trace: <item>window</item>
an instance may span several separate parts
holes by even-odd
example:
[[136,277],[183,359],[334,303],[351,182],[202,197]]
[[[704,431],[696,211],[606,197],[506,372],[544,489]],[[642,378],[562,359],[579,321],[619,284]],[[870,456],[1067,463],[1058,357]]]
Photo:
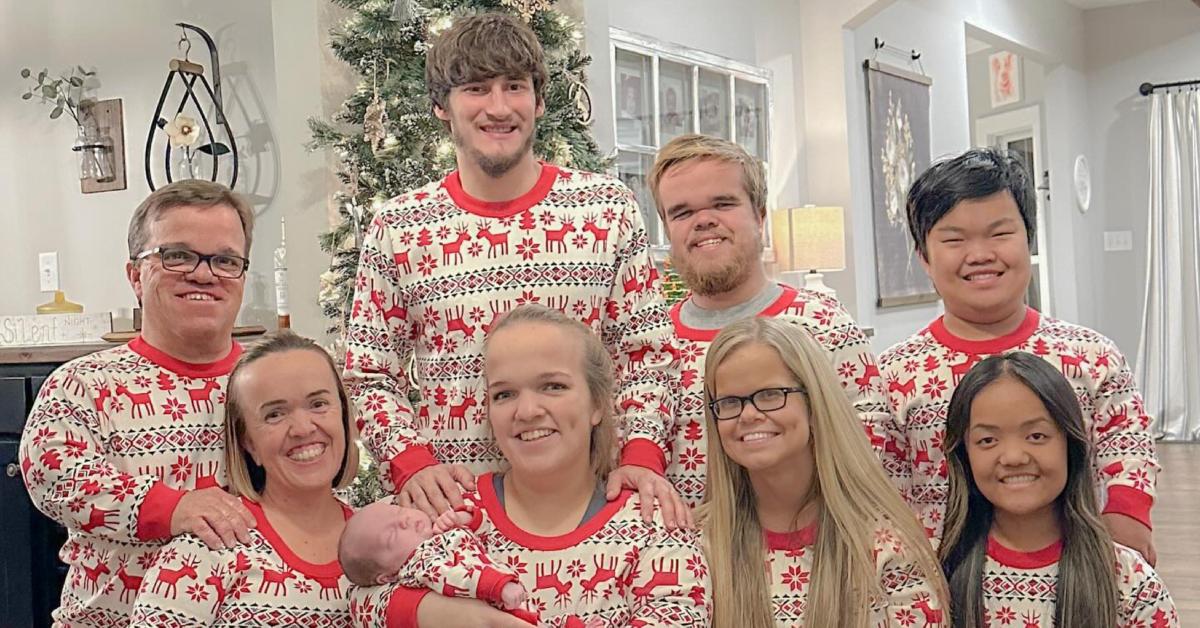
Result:
[[770,71],[706,53],[656,41],[613,27],[610,31],[613,75],[614,134],[617,152],[617,175],[636,195],[656,258],[664,257],[669,244],[647,182],[658,148],[680,134],[699,132],[735,141],[767,166],[770,105]]

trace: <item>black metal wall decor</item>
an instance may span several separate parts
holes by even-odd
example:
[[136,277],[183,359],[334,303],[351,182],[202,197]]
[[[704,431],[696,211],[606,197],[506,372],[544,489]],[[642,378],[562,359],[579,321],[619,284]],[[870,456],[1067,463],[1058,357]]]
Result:
[[[160,162],[166,183],[188,178],[204,178],[217,182],[219,173],[231,189],[237,181],[239,163],[236,141],[225,114],[222,98],[218,49],[211,36],[202,28],[182,22],[176,24],[183,29],[178,47],[184,51],[184,59],[171,59],[167,77],[150,125],[145,150],[145,175],[151,191],[157,188],[152,166],[155,161]],[[191,45],[187,30],[193,31],[203,38],[209,50],[213,77],[211,85],[204,74],[204,67],[188,59]],[[177,78],[182,87],[182,95],[170,118],[164,108]],[[161,160],[154,159],[156,134],[161,131],[167,136]],[[203,161],[211,161],[208,176],[202,176]],[[222,159],[227,155],[232,165],[221,170]],[[189,115],[193,111],[200,121]],[[208,113],[212,113],[213,123],[210,122]],[[202,160],[199,168],[196,162],[197,158]]]

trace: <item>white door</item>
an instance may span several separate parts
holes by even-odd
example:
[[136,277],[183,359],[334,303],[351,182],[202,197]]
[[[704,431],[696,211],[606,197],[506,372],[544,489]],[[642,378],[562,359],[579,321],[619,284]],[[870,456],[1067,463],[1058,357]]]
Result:
[[1052,315],[1050,294],[1047,222],[1045,217],[1049,202],[1048,171],[1043,169],[1042,152],[1043,143],[1040,107],[1036,105],[978,119],[975,126],[975,146],[989,146],[1005,149],[1019,157],[1027,168],[1037,189],[1035,214],[1036,236],[1031,249],[1032,276],[1027,295],[1027,301],[1030,306],[1047,315]]

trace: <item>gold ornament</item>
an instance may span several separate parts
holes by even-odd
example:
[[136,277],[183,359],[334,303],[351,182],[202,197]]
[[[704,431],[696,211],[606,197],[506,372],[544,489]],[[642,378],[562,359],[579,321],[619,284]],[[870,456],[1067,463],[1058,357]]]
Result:
[[531,20],[533,15],[538,11],[549,10],[554,0],[500,0],[502,4],[513,9],[527,22]]
[[387,115],[385,106],[377,91],[372,100],[368,105],[365,113],[363,126],[365,138],[376,155],[383,149],[386,137],[386,127]]

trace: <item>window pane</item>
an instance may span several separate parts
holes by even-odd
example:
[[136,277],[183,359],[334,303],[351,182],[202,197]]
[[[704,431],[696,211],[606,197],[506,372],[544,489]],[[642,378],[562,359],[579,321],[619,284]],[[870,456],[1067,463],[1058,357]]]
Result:
[[623,150],[619,150],[617,160],[619,178],[633,193],[637,200],[647,229],[649,243],[657,245],[665,244],[665,240],[652,196],[647,184],[647,176],[652,168],[655,155]]
[[1026,296],[1028,305],[1034,309],[1043,312],[1040,294],[1041,283],[1040,278],[1040,269],[1039,265],[1035,264],[1031,266],[1031,279],[1029,283]]
[[660,147],[678,135],[694,132],[694,116],[692,78],[692,67],[660,59],[659,75]]
[[730,100],[728,75],[701,69],[699,73],[699,91],[700,133],[731,140],[729,124],[729,110]]
[[651,61],[650,57],[618,48],[616,52],[616,59],[614,89],[615,107],[617,122],[617,143],[650,146],[653,141],[651,129]]
[[766,89],[764,85],[741,80],[735,80],[735,132],[737,142],[751,154],[765,161],[767,157],[766,152]]
[[[1029,174],[1032,185],[1036,186],[1038,180],[1036,158],[1033,148],[1033,140],[1031,136],[1022,138],[1005,141],[1005,147],[1010,153],[1015,155],[1025,168]],[[1031,244],[1031,254],[1035,255],[1039,253],[1036,237]],[[1037,208],[1036,203],[1032,209],[1034,214],[1034,224],[1037,225]]]

